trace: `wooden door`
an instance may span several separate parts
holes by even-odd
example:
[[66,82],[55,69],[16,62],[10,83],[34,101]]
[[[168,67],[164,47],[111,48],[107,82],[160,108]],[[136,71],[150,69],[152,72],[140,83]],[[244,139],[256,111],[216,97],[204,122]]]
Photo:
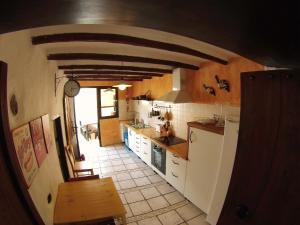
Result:
[[300,220],[298,215],[300,211],[300,170],[299,165],[300,159],[300,122],[299,118],[300,112],[300,74],[290,75],[296,72],[283,71],[270,71],[266,72],[246,73],[241,76],[242,86],[242,97],[240,130],[237,150],[234,168],[229,189],[221,215],[217,225],[249,224],[262,225],[272,224],[281,225],[289,225],[300,224]]
[[79,144],[78,146],[77,127],[76,123],[75,114],[74,99],[66,96],[64,96],[64,104],[65,122],[65,126],[67,141],[68,145],[72,145],[73,147],[74,153],[76,158],[79,159],[80,155]]
[[184,195],[186,197],[203,211],[207,214],[212,195],[212,192],[217,174],[217,166],[219,162],[221,151],[223,136],[218,134],[202,130],[195,128],[190,128],[190,133],[189,148],[187,169],[186,176],[186,182],[185,186]]
[[119,119],[118,96],[118,89],[109,87],[102,87],[97,89],[97,105],[98,109],[99,129],[99,140],[101,146],[106,146],[121,143],[120,124]]

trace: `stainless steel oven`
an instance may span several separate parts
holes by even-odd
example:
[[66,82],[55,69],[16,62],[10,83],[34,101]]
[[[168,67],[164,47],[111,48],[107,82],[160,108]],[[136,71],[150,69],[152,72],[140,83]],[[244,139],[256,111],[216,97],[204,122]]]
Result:
[[151,159],[151,164],[156,168],[162,173],[165,174],[166,170],[166,149],[162,148],[158,145],[152,142]]

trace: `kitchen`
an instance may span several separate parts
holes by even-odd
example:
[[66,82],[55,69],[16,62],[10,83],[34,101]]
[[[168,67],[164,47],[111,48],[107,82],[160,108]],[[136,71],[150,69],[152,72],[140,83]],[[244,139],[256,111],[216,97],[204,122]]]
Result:
[[[115,118],[100,119],[99,126],[101,147],[97,146],[98,152],[94,158],[87,155],[86,161],[91,160],[96,175],[112,177],[128,214],[127,221],[133,224],[142,224],[151,221],[155,224],[198,224],[205,223],[216,224],[224,202],[223,214],[220,218],[232,224],[226,216],[232,216],[231,221],[242,220],[247,221],[253,211],[260,196],[251,197],[268,187],[259,187],[254,185],[263,184],[268,175],[274,180],[277,176],[269,173],[270,163],[276,163],[277,168],[286,176],[285,166],[291,168],[295,163],[288,164],[288,160],[279,167],[277,161],[282,155],[274,157],[264,154],[259,158],[260,151],[274,149],[274,143],[280,143],[278,149],[293,149],[285,143],[296,143],[295,138],[298,130],[287,119],[299,111],[297,107],[297,80],[291,71],[272,71],[267,67],[233,53],[193,40],[158,32],[154,33],[133,27],[94,26],[90,25],[82,26],[77,25],[35,29],[28,31],[1,36],[1,59],[11,65],[19,57],[17,66],[10,66],[8,81],[7,99],[15,94],[26,110],[21,109],[16,117],[13,105],[8,107],[10,123],[7,125],[11,130],[45,113],[58,117],[66,113],[66,109],[72,111],[72,99],[63,95],[65,82],[78,80],[82,88],[96,87],[100,89],[108,89],[122,82],[133,85],[125,90],[117,90],[118,114]],[[137,46],[130,48],[125,44],[113,44],[97,45],[95,40],[87,43],[52,43],[51,40],[34,38],[49,34],[65,35],[65,29],[69,32],[99,32],[101,38],[101,32],[120,32],[122,36],[132,32],[141,38],[155,38],[160,41],[172,40],[173,44],[187,45],[198,50],[206,46],[211,54],[222,58],[221,63],[179,53],[170,53],[172,49],[166,50]],[[45,224],[52,224],[57,188],[64,181],[61,175],[57,151],[50,151],[31,186],[23,187],[23,193],[31,202],[31,207]],[[176,103],[162,98],[174,88],[189,91],[192,101]],[[61,121],[67,125],[63,132],[65,145],[71,144],[74,125],[70,116]],[[135,69],[143,70],[153,62],[172,64],[177,61],[184,67],[193,67],[192,71],[168,65],[151,65],[146,75],[132,75]],[[237,143],[237,135],[239,135],[238,159],[243,158],[238,171],[231,174],[237,181],[231,183],[228,189]],[[257,188],[239,202],[229,202],[236,197],[234,193],[246,196],[245,188],[250,184]],[[121,144],[125,125],[132,135],[128,143],[130,151]],[[269,206],[264,209],[283,210],[283,198],[278,200],[276,209]],[[107,65],[97,64],[95,60],[101,60],[105,64],[105,59],[114,61]],[[153,69],[168,70],[168,72],[157,74],[153,73]],[[107,53],[124,54],[121,60]],[[111,67],[115,70],[122,69],[121,75],[111,72]],[[264,176],[258,177],[260,169],[265,169]],[[249,165],[245,163],[250,157],[254,163]],[[172,136],[161,140],[156,139],[162,136]],[[242,176],[239,171],[246,172],[247,176]],[[20,54],[16,49],[21,49],[24,54]],[[277,138],[277,131],[280,132],[281,138]],[[271,217],[260,217],[272,221]],[[171,145],[173,141],[182,143]],[[177,219],[171,223],[168,219]],[[65,100],[62,107],[61,99]],[[10,46],[16,46],[12,51]],[[107,75],[107,69],[112,73]],[[145,95],[148,100],[142,100]],[[28,107],[36,104],[38,107]],[[257,123],[262,125],[257,129]],[[265,212],[259,211],[261,216]],[[22,94],[26,90],[27,95]]]

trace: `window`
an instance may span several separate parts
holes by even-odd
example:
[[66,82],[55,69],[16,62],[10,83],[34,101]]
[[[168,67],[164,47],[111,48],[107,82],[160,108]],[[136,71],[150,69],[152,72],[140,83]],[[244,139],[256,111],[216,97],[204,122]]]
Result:
[[99,108],[99,112],[100,118],[117,118],[118,116],[118,92],[117,88],[106,87],[104,88],[99,88],[98,90]]

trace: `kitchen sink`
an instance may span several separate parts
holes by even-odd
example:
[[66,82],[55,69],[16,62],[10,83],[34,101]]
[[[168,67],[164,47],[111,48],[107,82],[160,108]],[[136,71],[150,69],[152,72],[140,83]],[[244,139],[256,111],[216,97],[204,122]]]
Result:
[[129,125],[136,129],[141,129],[148,128],[152,127],[150,125],[146,125],[141,123],[135,124],[133,123]]

